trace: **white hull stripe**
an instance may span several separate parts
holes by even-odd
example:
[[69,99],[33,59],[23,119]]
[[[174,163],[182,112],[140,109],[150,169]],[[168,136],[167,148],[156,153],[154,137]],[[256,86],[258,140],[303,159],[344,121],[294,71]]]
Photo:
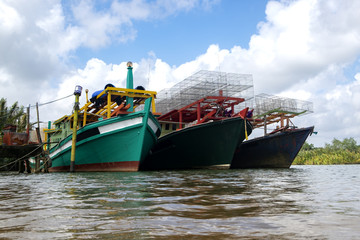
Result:
[[50,157],[53,157],[54,156],[65,149],[71,146],[72,144],[71,140],[70,142],[69,140],[68,142],[64,144],[64,145],[60,147],[56,150],[50,154]]
[[[110,132],[132,126],[142,123],[142,121],[143,117],[137,117],[137,118],[125,120],[126,121],[117,122],[110,124],[98,127],[100,134],[104,134],[105,133]],[[69,141],[50,154],[50,157],[53,157],[64,150],[72,146],[72,142],[70,139]],[[153,120],[149,118],[148,120],[148,124],[155,134],[158,129],[157,125],[153,122]]]
[[147,123],[152,130],[155,135],[156,133],[159,128],[158,127],[155,123],[151,118],[148,118],[148,119]]
[[142,117],[137,117],[137,118],[125,120],[125,121],[116,122],[111,124],[106,125],[98,127],[100,134],[102,134],[116,130],[122,129],[127,127],[142,123]]

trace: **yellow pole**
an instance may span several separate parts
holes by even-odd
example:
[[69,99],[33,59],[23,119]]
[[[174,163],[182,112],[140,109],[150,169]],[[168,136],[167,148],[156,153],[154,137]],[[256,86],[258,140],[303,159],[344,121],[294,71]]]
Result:
[[79,97],[81,94],[81,89],[83,89],[79,86],[76,86],[74,94],[75,96],[74,114],[73,127],[72,144],[71,153],[70,172],[74,172],[75,170],[75,160],[76,144],[77,128],[78,120],[79,102]]
[[245,139],[248,140],[247,127],[247,123],[246,118],[244,118],[245,130]]
[[151,99],[152,105],[152,111],[155,115],[156,110],[155,105],[155,97],[156,96],[152,95],[152,101]]
[[111,116],[111,95],[110,91],[108,91],[107,100],[107,118],[110,118]]
[[85,126],[87,122],[87,113],[89,100],[88,99],[88,94],[89,90],[87,89],[85,90],[86,96],[86,104],[84,109],[83,118],[83,125],[81,126]]
[[86,103],[90,102],[89,101],[88,98],[88,94],[89,90],[87,89],[85,90],[86,94]]

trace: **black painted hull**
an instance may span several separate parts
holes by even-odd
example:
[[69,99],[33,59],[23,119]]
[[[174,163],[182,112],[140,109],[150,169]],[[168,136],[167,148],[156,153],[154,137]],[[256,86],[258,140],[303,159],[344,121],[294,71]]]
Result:
[[[159,138],[157,143],[150,154],[140,166],[140,170],[167,170],[190,169],[201,169],[223,167],[228,168],[231,163],[234,152],[239,143],[243,141],[245,137],[245,129],[244,120],[238,117],[191,126],[171,133]],[[252,130],[251,124],[247,123],[247,133],[250,134]]]
[[241,143],[237,148],[234,155],[230,168],[236,169],[239,168],[289,168],[309,135],[313,132],[314,127],[309,127],[307,128],[295,129],[282,132],[257,138]]

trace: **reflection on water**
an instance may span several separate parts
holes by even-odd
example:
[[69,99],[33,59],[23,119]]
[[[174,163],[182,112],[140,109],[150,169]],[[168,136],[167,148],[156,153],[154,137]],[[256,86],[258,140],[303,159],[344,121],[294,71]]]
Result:
[[358,226],[360,222],[360,179],[359,174],[360,166],[356,165],[346,166],[294,166],[290,169],[276,170],[220,170],[174,171],[124,173],[72,173],[32,174],[0,173],[0,239],[78,239],[87,238],[110,239],[221,239],[288,239],[354,239],[360,237]]

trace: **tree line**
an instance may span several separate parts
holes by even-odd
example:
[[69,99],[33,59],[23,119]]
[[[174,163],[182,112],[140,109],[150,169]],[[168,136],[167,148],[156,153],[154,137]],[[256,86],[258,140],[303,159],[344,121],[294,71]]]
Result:
[[9,108],[7,105],[7,101],[5,98],[1,98],[0,101],[0,132],[2,135],[3,131],[4,127],[5,127],[10,124],[12,125],[16,125],[17,126],[17,130],[18,132],[22,132],[26,130],[27,121],[26,117],[26,113],[24,112],[24,108],[23,106],[19,106],[18,102],[13,103]]
[[319,165],[342,164],[360,164],[360,146],[358,146],[354,138],[346,138],[342,141],[334,138],[330,144],[326,143],[323,148],[315,148],[313,144],[305,143],[293,163],[295,165]]

